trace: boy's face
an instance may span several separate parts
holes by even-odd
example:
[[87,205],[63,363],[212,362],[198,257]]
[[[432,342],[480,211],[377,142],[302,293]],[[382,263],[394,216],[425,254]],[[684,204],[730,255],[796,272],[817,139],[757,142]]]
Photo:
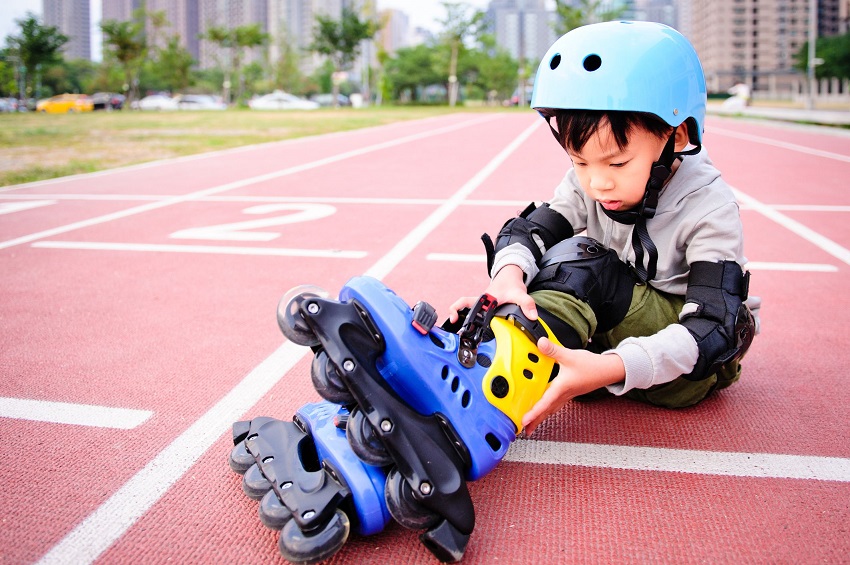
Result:
[[628,210],[638,205],[644,196],[652,165],[660,156],[666,141],[655,136],[640,128],[636,128],[629,132],[629,143],[623,150],[619,148],[610,130],[610,125],[601,123],[599,128],[579,152],[566,148],[581,186],[587,195],[598,202],[607,210],[616,211]]

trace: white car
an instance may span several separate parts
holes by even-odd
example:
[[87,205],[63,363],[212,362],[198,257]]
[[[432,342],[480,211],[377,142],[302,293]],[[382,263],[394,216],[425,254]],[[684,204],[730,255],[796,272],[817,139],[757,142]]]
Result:
[[205,95],[185,94],[177,97],[179,110],[223,110],[227,109],[227,105],[215,97],[210,95]]
[[156,94],[154,95],[147,96],[138,101],[133,103],[133,107],[143,110],[178,110],[178,101],[165,95]]
[[251,109],[258,110],[313,110],[319,108],[319,104],[283,91],[278,90],[269,94],[253,98],[248,104]]

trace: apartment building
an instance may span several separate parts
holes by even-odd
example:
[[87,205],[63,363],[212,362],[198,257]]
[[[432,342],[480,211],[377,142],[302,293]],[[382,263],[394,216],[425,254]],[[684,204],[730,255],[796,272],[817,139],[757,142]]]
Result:
[[508,51],[514,59],[534,62],[539,61],[557,37],[552,26],[554,14],[547,9],[545,0],[492,0],[486,13],[490,27],[495,36],[497,44]]
[[89,0],[43,0],[43,20],[45,25],[55,27],[63,34],[70,38],[63,48],[64,56],[69,59],[82,59],[91,60],[92,56],[91,49],[91,22]]
[[[700,56],[706,75],[709,92],[724,92],[736,83],[745,83],[754,91],[766,91],[781,94],[795,91],[803,77],[794,67],[796,55],[808,40],[809,26],[809,0],[715,0],[708,2],[701,0],[687,0],[691,23],[687,34]],[[848,0],[817,0],[819,37],[839,33],[843,25],[846,30]]]

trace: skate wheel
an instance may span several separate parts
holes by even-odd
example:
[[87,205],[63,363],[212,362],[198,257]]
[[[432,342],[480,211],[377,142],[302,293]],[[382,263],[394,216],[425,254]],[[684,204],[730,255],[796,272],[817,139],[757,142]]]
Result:
[[254,464],[244,473],[242,484],[243,492],[249,497],[255,500],[259,500],[273,487],[268,480],[262,473],[258,465]]
[[393,468],[388,475],[385,485],[385,497],[388,509],[394,520],[406,528],[416,530],[427,529],[436,524],[440,516],[420,504],[413,496],[412,488],[397,468]]
[[359,408],[355,408],[350,414],[346,427],[346,435],[353,452],[364,462],[369,465],[381,467],[392,463],[393,460],[377,436],[371,424]]
[[310,285],[301,285],[290,290],[283,296],[278,305],[277,314],[278,325],[286,338],[296,344],[309,347],[319,345],[319,340],[303,318],[299,311],[300,305],[306,300],[312,298],[323,298],[328,296],[327,292],[318,287]]
[[329,358],[326,352],[323,350],[317,353],[313,360],[311,367],[311,378],[316,391],[325,399],[331,402],[344,405],[352,404],[356,401],[340,378],[338,372]]
[[267,527],[274,530],[281,530],[292,517],[292,513],[280,500],[274,490],[269,490],[263,497],[258,508],[259,516],[262,523]]
[[249,453],[245,447],[244,442],[240,442],[234,446],[229,455],[229,466],[235,473],[244,474],[255,462],[254,457]]
[[341,549],[347,540],[350,530],[350,522],[346,514],[338,509],[325,527],[315,532],[304,533],[299,529],[295,520],[290,520],[282,529],[279,541],[279,551],[284,558],[291,562],[301,564],[315,564],[328,559]]

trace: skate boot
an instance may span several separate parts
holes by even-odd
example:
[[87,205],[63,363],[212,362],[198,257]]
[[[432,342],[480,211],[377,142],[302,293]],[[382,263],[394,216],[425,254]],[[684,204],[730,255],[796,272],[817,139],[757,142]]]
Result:
[[243,492],[253,499],[260,500],[259,515],[263,524],[272,529],[280,530],[279,549],[283,557],[294,563],[318,563],[334,555],[345,543],[352,527],[363,536],[381,532],[390,519],[384,496],[386,473],[383,469],[365,464],[354,455],[343,431],[350,415],[345,408],[329,402],[306,404],[299,409],[291,422],[265,417],[233,423],[234,446],[229,459],[231,469],[243,475]]
[[465,480],[475,480],[489,473],[503,457],[521,429],[521,417],[540,398],[557,371],[557,364],[541,354],[535,345],[540,336],[555,337],[543,321],[529,321],[515,305],[498,307],[492,298],[484,294],[469,314],[458,334],[435,326],[436,311],[424,301],[412,308],[381,282],[368,277],[355,277],[343,287],[337,301],[307,291],[281,303],[277,318],[284,335],[293,342],[313,348],[315,354],[311,374],[316,389],[323,397],[352,405],[346,431],[352,449],[363,461],[376,466],[391,465],[386,484],[386,504],[394,519],[406,527],[423,531],[419,539],[443,562],[460,561],[474,527],[474,510]]

